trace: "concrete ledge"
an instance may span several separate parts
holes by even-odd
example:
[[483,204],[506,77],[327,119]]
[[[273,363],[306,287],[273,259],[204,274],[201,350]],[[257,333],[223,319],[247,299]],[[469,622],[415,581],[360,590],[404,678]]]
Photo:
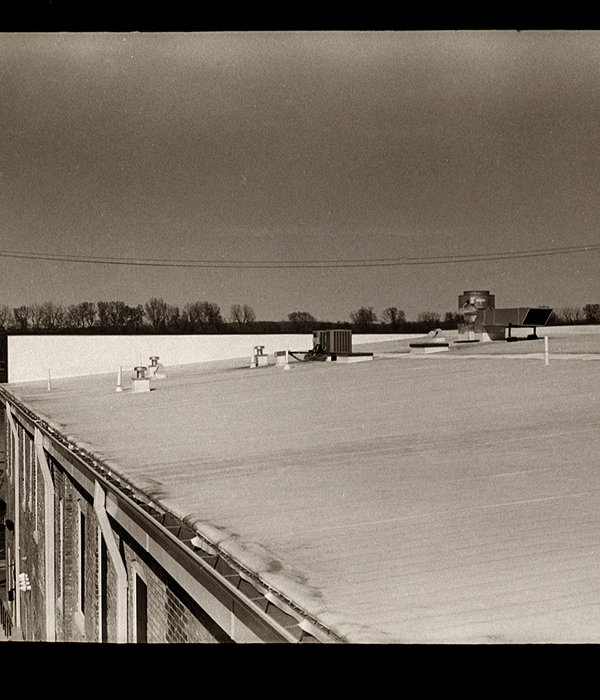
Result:
[[409,347],[414,348],[423,347],[427,348],[428,347],[448,347],[450,343],[446,342],[439,342],[432,341],[428,342],[414,343],[409,344]]
[[339,363],[353,363],[373,360],[373,353],[352,353],[350,354],[332,354],[331,361],[335,361]]
[[428,354],[446,351],[450,350],[449,349],[449,343],[445,342],[441,343],[429,342],[422,343],[416,343],[410,344],[410,354]]

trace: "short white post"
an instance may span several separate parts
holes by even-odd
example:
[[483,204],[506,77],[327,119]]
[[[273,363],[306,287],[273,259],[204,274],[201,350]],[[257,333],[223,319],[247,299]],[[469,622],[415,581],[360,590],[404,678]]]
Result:
[[49,392],[51,389],[51,376],[50,369],[48,369],[47,389]]
[[254,368],[256,366],[255,353],[256,351],[254,346],[252,349],[252,351],[250,363],[250,368]]
[[117,377],[117,381],[116,392],[121,392],[123,391],[122,384],[122,366],[119,366],[118,374]]
[[544,336],[544,349],[545,361],[545,365],[549,365],[549,361],[548,342],[548,336]]
[[285,362],[284,369],[285,370],[290,370],[289,359],[289,344],[286,348]]

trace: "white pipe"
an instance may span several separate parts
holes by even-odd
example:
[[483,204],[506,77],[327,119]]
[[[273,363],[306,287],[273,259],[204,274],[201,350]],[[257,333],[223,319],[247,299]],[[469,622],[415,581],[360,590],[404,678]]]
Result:
[[548,336],[544,336],[544,345],[545,361],[545,365],[549,365],[549,361],[548,342]]

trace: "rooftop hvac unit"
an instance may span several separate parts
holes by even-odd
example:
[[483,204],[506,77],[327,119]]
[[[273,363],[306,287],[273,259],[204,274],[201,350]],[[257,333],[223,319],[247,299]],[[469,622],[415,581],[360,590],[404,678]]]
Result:
[[545,326],[548,322],[552,313],[552,308],[515,307],[511,308],[488,309],[483,312],[482,321],[484,325],[497,326],[503,325],[524,326],[528,327]]
[[352,330],[331,329],[329,330],[319,330],[313,331],[313,350],[317,350],[319,345],[324,353],[352,353]]

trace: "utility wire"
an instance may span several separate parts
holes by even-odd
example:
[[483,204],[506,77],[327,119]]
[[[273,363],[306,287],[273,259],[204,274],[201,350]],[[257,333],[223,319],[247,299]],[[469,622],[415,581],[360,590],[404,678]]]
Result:
[[600,244],[585,245],[488,253],[468,253],[460,255],[387,258],[346,259],[330,260],[294,260],[290,261],[272,260],[252,261],[230,260],[212,260],[141,258],[101,257],[15,251],[0,251],[0,257],[20,259],[93,264],[193,268],[280,269],[374,267],[454,264],[458,263],[488,261],[519,259],[557,255],[563,255],[600,250]]

